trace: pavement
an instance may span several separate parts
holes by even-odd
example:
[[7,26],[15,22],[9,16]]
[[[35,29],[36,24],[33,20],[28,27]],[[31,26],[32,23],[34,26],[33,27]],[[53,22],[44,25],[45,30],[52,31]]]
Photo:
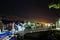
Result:
[[[12,38],[11,40],[60,40],[60,30],[56,29],[53,29],[49,30],[46,28],[47,29],[43,29],[39,28],[41,29],[29,30],[24,30],[26,31],[16,33],[15,35],[18,35],[13,37]],[[21,35],[21,33],[22,33],[22,34]],[[24,34],[24,35],[23,36],[23,34]]]
[[18,34],[17,33],[17,37],[12,38],[12,40],[60,40],[60,30],[49,30],[47,31],[43,31],[37,32],[27,33],[23,36],[21,36]]
[[51,30],[47,31],[43,31],[39,32],[29,33],[25,35],[24,36],[24,40],[60,40],[60,31],[56,30]]

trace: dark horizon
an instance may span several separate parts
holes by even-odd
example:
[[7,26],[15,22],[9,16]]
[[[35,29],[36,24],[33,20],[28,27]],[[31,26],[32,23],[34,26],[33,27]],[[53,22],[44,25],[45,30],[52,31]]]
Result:
[[[50,22],[54,23],[56,20],[56,14],[60,15],[59,13],[60,13],[60,11],[59,11],[60,9],[57,10],[58,9],[49,9],[48,6],[49,3],[53,2],[52,0],[47,1],[49,0],[33,0],[35,1],[31,0],[18,0],[20,1],[16,0],[12,0],[4,1],[6,0],[2,1],[1,1],[0,5],[1,3],[0,8],[0,16],[17,16],[21,18],[25,18],[27,20],[32,20],[40,22],[47,22],[52,23]],[[54,3],[55,2],[57,1],[54,1]]]

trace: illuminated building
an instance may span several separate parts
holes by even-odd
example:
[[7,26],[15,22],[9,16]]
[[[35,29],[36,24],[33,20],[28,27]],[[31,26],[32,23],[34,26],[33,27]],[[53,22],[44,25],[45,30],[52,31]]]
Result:
[[60,17],[56,22],[56,29],[60,29]]

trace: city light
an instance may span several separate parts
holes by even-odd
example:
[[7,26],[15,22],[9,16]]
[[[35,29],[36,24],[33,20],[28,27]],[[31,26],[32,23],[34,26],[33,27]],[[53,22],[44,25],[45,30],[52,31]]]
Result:
[[60,28],[55,28],[58,30],[60,30]]
[[59,19],[59,23],[60,25],[60,21]]
[[26,23],[30,26],[31,26],[31,22]]
[[48,24],[48,26],[51,26],[51,24]]

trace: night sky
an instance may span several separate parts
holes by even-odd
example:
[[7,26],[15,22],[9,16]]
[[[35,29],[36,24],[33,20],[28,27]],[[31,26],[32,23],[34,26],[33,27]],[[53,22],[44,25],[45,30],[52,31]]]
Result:
[[48,8],[48,4],[52,2],[56,2],[57,1],[48,0],[50,1],[46,0],[18,0],[20,1],[16,0],[10,0],[6,1],[6,0],[3,1],[4,0],[0,1],[0,16],[17,16],[21,18],[25,18],[27,20],[33,20],[39,22],[50,22],[48,23],[52,22],[52,23],[56,21],[56,14],[59,14],[60,16],[59,12],[60,13],[58,8],[58,10],[56,9],[50,9]]

